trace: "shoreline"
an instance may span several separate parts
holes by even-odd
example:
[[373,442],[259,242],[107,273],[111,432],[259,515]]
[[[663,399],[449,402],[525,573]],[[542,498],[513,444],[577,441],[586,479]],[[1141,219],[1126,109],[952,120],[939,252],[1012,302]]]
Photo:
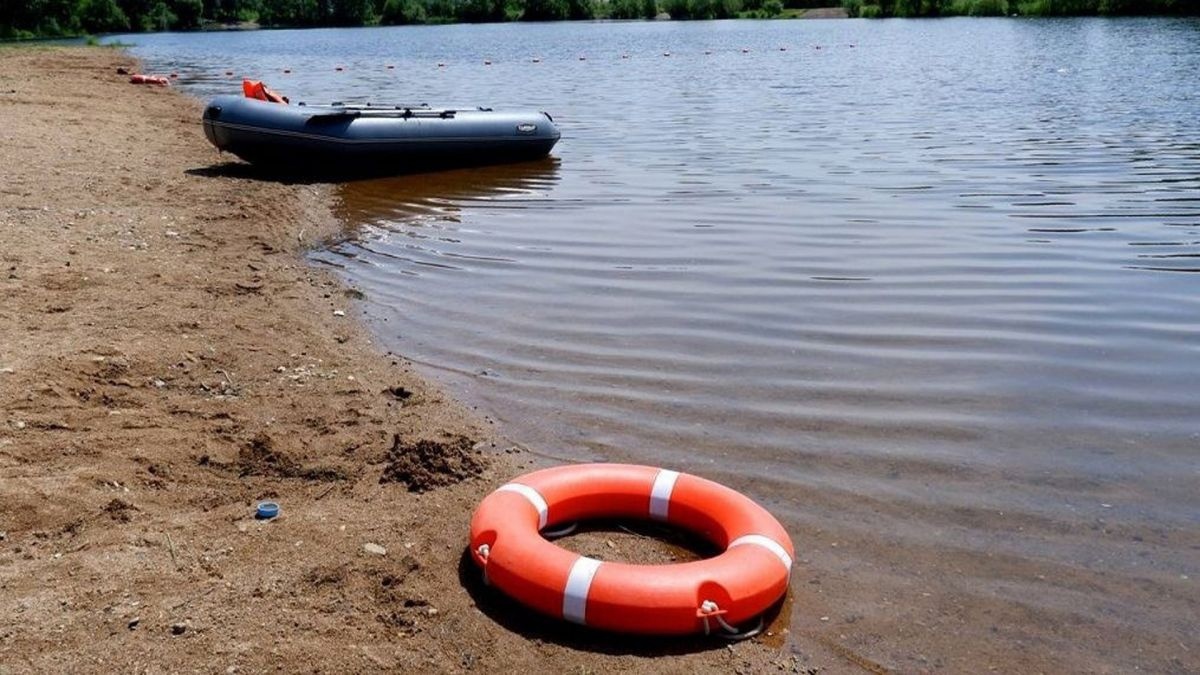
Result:
[[[772,637],[737,644],[638,640],[595,634],[527,616],[478,589],[462,555],[473,506],[493,487],[534,464],[531,455],[507,446],[476,417],[403,360],[376,347],[350,289],[333,273],[305,262],[303,254],[343,231],[330,208],[331,186],[256,181],[228,168],[199,132],[200,103],[169,89],[131,86],[115,70],[136,62],[120,50],[31,46],[0,50],[0,110],[10,122],[0,133],[8,161],[0,169],[0,284],[0,402],[0,668],[0,672],[162,668],[212,671],[429,669],[440,671],[713,671],[837,672],[855,661],[817,644],[797,645],[779,625]],[[651,557],[664,543],[602,533],[577,537],[573,547],[614,546],[630,558]],[[270,523],[252,519],[255,501],[278,500],[283,515]],[[431,463],[413,449],[422,441],[437,450]]]

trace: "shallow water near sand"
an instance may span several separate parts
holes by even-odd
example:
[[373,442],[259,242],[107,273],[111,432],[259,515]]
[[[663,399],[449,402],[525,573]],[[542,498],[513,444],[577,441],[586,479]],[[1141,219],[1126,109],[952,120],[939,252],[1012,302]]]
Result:
[[776,513],[794,535],[800,561],[794,572],[791,630],[836,644],[854,658],[909,670],[1031,667],[1160,671],[1200,669],[1200,642],[1188,627],[1200,611],[1200,184],[1200,22],[1192,20],[963,20],[502,25],[122,36],[155,71],[179,70],[184,87],[200,95],[236,90],[225,70],[260,78],[300,100],[393,101],[536,108],[554,114],[564,138],[546,162],[351,183],[341,187],[338,214],[357,227],[355,239],[313,256],[366,292],[365,309],[382,339],[503,425],[505,433],[552,457],[638,461],[699,473],[742,489]]

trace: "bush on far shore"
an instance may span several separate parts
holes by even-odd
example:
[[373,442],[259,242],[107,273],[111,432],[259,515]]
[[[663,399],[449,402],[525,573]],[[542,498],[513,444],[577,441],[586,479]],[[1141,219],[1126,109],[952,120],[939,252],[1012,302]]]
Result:
[[[658,13],[656,0],[608,0],[607,4],[608,18],[620,20],[639,19],[654,19]],[[604,10],[602,5],[600,11]]]
[[741,0],[667,0],[665,10],[673,20],[701,20],[726,19],[736,17],[741,9]]

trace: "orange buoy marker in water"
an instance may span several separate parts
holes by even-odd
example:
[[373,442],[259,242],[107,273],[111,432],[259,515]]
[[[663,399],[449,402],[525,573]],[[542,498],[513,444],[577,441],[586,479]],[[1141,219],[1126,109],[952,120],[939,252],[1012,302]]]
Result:
[[[584,464],[534,471],[498,488],[481,502],[470,523],[470,553],[488,583],[537,612],[596,628],[627,633],[670,635],[719,632],[735,637],[749,637],[759,630],[743,631],[736,627],[759,617],[786,594],[795,550],[785,530],[773,516],[747,497],[716,482],[666,469],[622,464]],[[602,561],[570,552],[548,541],[542,534],[546,529],[595,518],[653,519],[697,533],[725,551],[714,558],[672,565],[640,565]]]

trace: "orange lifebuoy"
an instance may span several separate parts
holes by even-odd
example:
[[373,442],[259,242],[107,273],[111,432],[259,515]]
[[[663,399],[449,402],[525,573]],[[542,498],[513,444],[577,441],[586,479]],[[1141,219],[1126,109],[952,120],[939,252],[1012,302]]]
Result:
[[[771,514],[744,495],[712,481],[671,470],[624,464],[584,464],[535,471],[502,486],[484,499],[473,516],[470,529],[470,554],[491,585],[538,612],[592,627],[621,632],[648,634],[686,634],[713,631],[719,626],[734,634],[735,626],[757,618],[787,593],[794,548],[785,530]],[[725,551],[713,558],[670,565],[640,565],[596,560],[567,551],[544,538],[540,532],[549,527],[595,518],[655,519],[701,535]]]

